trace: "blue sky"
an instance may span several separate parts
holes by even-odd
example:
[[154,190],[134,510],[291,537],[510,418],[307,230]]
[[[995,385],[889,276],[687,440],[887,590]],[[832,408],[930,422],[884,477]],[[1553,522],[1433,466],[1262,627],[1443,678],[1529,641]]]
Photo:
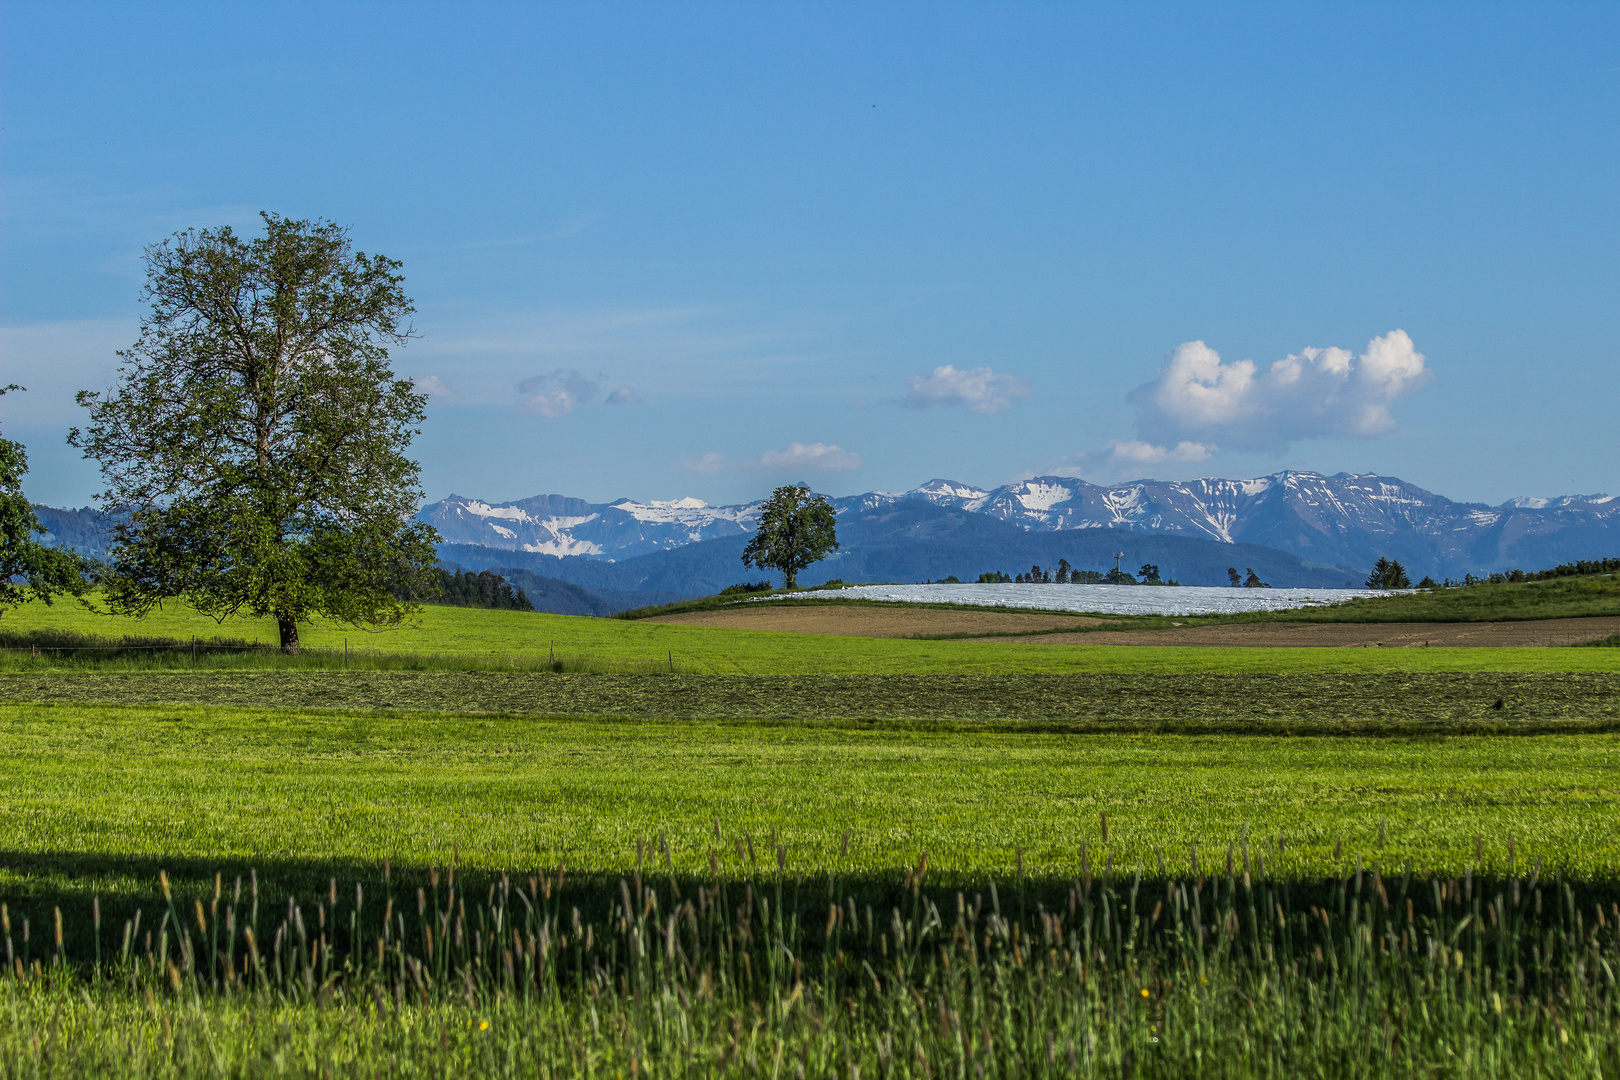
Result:
[[1290,468],[1394,474],[1459,500],[1620,490],[1620,139],[1620,6],[1264,5],[413,5],[7,4],[1,10],[0,380],[30,388],[0,401],[5,434],[28,443],[34,499],[77,506],[97,491],[97,472],[64,445],[76,389],[104,387],[140,319],[141,247],[189,225],[253,228],[260,209],[348,224],[358,247],[403,259],[421,336],[394,360],[435,393],[419,450],[428,496],[743,499],[800,478],[831,494],[904,489],[936,476],[989,485],[1050,471],[1092,478],[1246,476]]

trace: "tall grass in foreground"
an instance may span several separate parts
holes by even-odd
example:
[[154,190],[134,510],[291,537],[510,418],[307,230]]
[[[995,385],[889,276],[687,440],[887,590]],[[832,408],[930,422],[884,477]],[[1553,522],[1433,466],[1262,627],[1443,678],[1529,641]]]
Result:
[[322,896],[261,908],[253,877],[182,899],[163,880],[164,909],[82,928],[20,925],[17,912],[3,911],[7,972],[0,985],[0,1075],[257,1075],[828,1076],[838,1077],[1612,1075],[1620,1068],[1620,907],[1598,890],[1540,877],[1434,879],[1361,870],[1309,884],[1273,879],[1245,853],[1207,876],[1115,876],[1111,864],[1068,882],[1009,880],[960,889],[930,884],[926,856],[902,879],[793,878],[778,847],[774,873],[688,879],[643,865],[624,880],[570,879],[558,872],[466,890],[452,869],[413,887],[391,882],[377,896],[331,884]]

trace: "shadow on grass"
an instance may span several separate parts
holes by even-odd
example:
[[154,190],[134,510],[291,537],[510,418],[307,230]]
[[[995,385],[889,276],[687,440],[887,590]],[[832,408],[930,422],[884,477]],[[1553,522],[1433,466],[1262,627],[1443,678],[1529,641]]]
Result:
[[418,940],[441,912],[459,910],[470,925],[521,891],[536,908],[548,908],[560,926],[573,918],[606,927],[623,915],[629,897],[651,897],[643,914],[674,911],[692,897],[726,895],[733,909],[775,912],[780,925],[793,927],[798,950],[817,953],[820,928],[833,906],[850,912],[874,949],[883,926],[927,912],[989,912],[1035,938],[1048,915],[1077,919],[1077,909],[1094,908],[1100,926],[1123,920],[1149,937],[1170,931],[1164,905],[1201,901],[1206,913],[1223,909],[1253,920],[1257,909],[1290,919],[1303,913],[1345,913],[1350,903],[1381,907],[1392,926],[1417,916],[1483,919],[1482,908],[1508,904],[1532,924],[1573,922],[1601,910],[1620,920],[1620,876],[1575,880],[1538,860],[1516,872],[1443,877],[1415,874],[1408,868],[1346,866],[1342,877],[1276,878],[1267,875],[1263,853],[1214,853],[1199,874],[1178,875],[1084,863],[1081,874],[941,875],[929,869],[925,855],[917,866],[884,872],[801,874],[763,848],[757,859],[708,874],[669,872],[657,845],[648,842],[639,868],[628,872],[575,874],[559,866],[498,871],[455,865],[397,867],[362,860],[262,859],[249,864],[185,858],[0,850],[0,870],[13,878],[0,891],[12,960],[52,962],[60,943],[62,961],[83,968],[128,948],[133,956],[152,949],[152,935],[175,923],[203,929],[234,911],[233,926],[258,928],[261,941],[293,924],[294,914],[341,957],[353,946],[369,949],[386,915],[403,940]]

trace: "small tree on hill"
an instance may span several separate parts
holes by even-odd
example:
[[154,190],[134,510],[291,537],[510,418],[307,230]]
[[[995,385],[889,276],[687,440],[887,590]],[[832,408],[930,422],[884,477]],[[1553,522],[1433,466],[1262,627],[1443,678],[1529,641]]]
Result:
[[1235,567],[1228,567],[1229,582],[1232,588],[1241,587],[1243,583],[1243,579],[1239,574]]
[[[0,438],[0,610],[32,597],[49,602],[54,593],[82,594],[87,586],[83,576],[84,562],[71,551],[44,546],[35,537],[45,532],[21,488],[21,478],[28,470],[25,448],[16,441]],[[0,389],[0,395],[23,388],[13,384]]]
[[836,536],[836,514],[823,496],[812,494],[806,485],[788,485],[777,488],[761,509],[758,530],[742,555],[743,565],[778,571],[783,575],[786,589],[796,588],[796,575],[840,546]]
[[327,221],[293,221],[264,213],[264,237],[243,240],[229,228],[183,232],[145,251],[148,311],[135,344],[122,352],[117,386],[105,394],[82,392],[77,399],[91,414],[86,431],[73,431],[69,442],[100,462],[105,485],[101,508],[115,523],[106,594],[112,610],[141,616],[166,598],[183,598],[216,620],[241,612],[276,619],[284,652],[299,651],[299,623],[318,615],[366,626],[391,626],[417,608],[403,596],[424,595],[437,565],[434,529],[413,519],[421,498],[418,464],[404,453],[424,417],[425,397],[392,371],[386,346],[408,340],[410,306],[395,260],[352,251],[346,229]]

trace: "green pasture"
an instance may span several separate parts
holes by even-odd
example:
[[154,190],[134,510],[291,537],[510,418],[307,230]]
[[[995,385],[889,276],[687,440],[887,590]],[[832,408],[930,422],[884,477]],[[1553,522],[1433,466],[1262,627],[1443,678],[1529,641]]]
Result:
[[1612,573],[1523,582],[1486,583],[1357,600],[1334,606],[1220,617],[1223,622],[1283,621],[1292,622],[1447,622],[1508,621],[1620,615],[1620,574]]
[[176,706],[0,704],[0,891],[16,908],[31,891],[149,892],[158,869],[198,878],[253,868],[281,887],[315,889],[327,876],[452,862],[491,872],[555,868],[622,873],[636,865],[637,841],[667,836],[678,871],[706,871],[712,850],[728,872],[742,873],[750,847],[764,860],[775,836],[793,873],[894,872],[928,852],[936,872],[965,879],[1011,872],[1019,855],[1034,875],[1071,876],[1085,842],[1093,860],[1187,872],[1196,844],[1207,864],[1246,838],[1276,876],[1321,877],[1353,864],[1450,870],[1479,865],[1506,873],[1511,844],[1520,871],[1538,856],[1580,878],[1610,880],[1620,865],[1613,807],[1620,796],[1620,735],[1419,738],[995,734]]
[[[1620,671],[1620,651],[1576,648],[1278,649],[1085,645],[1079,641],[1017,642],[856,638],[706,628],[652,622],[429,606],[406,626],[371,634],[325,620],[311,623],[300,636],[312,653],[305,666],[337,666],[346,641],[353,666],[393,663],[408,656],[416,667],[540,667],[556,656],[575,669],[755,675],[836,673],[1027,672],[1453,671]],[[277,640],[273,621],[242,618],[218,623],[176,603],[141,620],[99,614],[69,600],[53,604],[29,603],[0,616],[0,630],[14,639],[36,632],[58,631],[114,637],[136,635],[188,640],[221,637],[271,644]],[[154,653],[154,664],[185,666],[189,657],[183,650]],[[239,660],[208,658],[205,663],[289,664],[277,658],[258,655]],[[35,662],[15,647],[3,655],[12,669]]]
[[401,711],[543,717],[574,716],[950,732],[1406,735],[1600,733],[1620,731],[1620,675],[1610,673],[1362,672],[1115,673],[724,675],[430,671],[424,672],[245,670],[135,672],[89,671],[0,674],[0,701]]

